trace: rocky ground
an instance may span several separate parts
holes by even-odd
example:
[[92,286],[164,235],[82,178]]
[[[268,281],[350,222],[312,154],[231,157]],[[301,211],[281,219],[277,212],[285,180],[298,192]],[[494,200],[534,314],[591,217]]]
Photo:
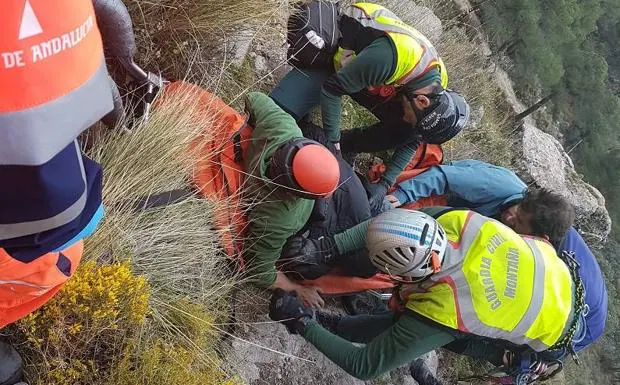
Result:
[[[360,381],[347,374],[326,358],[300,336],[290,335],[283,326],[270,320],[267,315],[267,296],[253,290],[249,290],[238,294],[236,305],[236,312],[238,323],[231,344],[230,353],[235,370],[248,385],[291,385],[295,384],[326,385],[418,385],[408,373],[408,367],[404,367],[378,379],[371,381]],[[438,354],[433,352],[424,357],[430,368],[436,372],[438,364]],[[326,311],[342,313],[338,299],[328,299]]]

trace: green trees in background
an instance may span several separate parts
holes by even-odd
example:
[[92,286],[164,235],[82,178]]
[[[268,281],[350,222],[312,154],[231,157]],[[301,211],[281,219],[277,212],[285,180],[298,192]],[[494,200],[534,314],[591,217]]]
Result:
[[[575,147],[572,154],[581,172],[604,192],[609,201],[609,208],[616,222],[620,224],[620,198],[614,198],[619,193],[617,165],[615,151],[620,148],[620,97],[620,51],[617,44],[620,40],[620,2],[613,0],[495,0],[479,2],[484,21],[492,41],[499,52],[510,55],[515,65],[512,73],[513,79],[523,99],[534,105],[538,101],[550,100],[550,110],[556,118],[566,122],[566,128],[563,132],[565,146],[569,149]],[[602,165],[611,170],[600,173]]]
[[[586,353],[587,368],[575,369],[576,376],[567,376],[568,383],[604,383],[612,379],[620,381],[620,364],[617,358],[620,351],[620,202],[620,0],[476,0],[489,36],[497,52],[510,57],[514,64],[511,75],[521,98],[532,105],[549,99],[549,110],[555,118],[564,122],[562,131],[565,148],[569,149],[579,171],[604,194],[614,225],[613,238],[597,254],[608,283],[610,315],[604,340]],[[584,382],[583,373],[589,373]]]

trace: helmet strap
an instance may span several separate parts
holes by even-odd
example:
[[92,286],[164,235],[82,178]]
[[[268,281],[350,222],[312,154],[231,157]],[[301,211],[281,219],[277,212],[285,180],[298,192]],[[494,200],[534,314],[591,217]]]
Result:
[[431,251],[431,263],[433,270],[434,273],[437,273],[441,271],[441,262],[438,255],[435,251]]

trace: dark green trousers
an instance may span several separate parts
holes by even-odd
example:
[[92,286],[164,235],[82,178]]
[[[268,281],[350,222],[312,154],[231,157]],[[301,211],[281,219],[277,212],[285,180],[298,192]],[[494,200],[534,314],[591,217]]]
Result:
[[[356,102],[366,108],[379,119],[378,123],[364,127],[346,130],[342,131],[341,150],[345,153],[376,152],[394,149],[414,142],[418,143],[420,139],[410,124],[402,120],[404,113],[401,102],[398,96],[386,100],[379,96],[370,94],[366,89],[351,96]],[[283,109],[299,121],[315,107],[320,104],[322,86],[332,73],[328,71],[292,69],[270,93],[271,98]]]

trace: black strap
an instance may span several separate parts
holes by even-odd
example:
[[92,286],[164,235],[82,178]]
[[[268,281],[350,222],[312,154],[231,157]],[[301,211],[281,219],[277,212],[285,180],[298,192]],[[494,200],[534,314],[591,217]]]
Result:
[[196,194],[194,188],[188,186],[183,188],[167,191],[157,194],[140,197],[133,205],[133,210],[137,212],[159,207],[162,207],[181,202]]
[[234,161],[237,163],[243,163],[243,153],[241,143],[241,134],[242,130],[246,128],[250,119],[250,114],[248,113],[244,121],[239,129],[232,134],[232,138],[234,149]]

